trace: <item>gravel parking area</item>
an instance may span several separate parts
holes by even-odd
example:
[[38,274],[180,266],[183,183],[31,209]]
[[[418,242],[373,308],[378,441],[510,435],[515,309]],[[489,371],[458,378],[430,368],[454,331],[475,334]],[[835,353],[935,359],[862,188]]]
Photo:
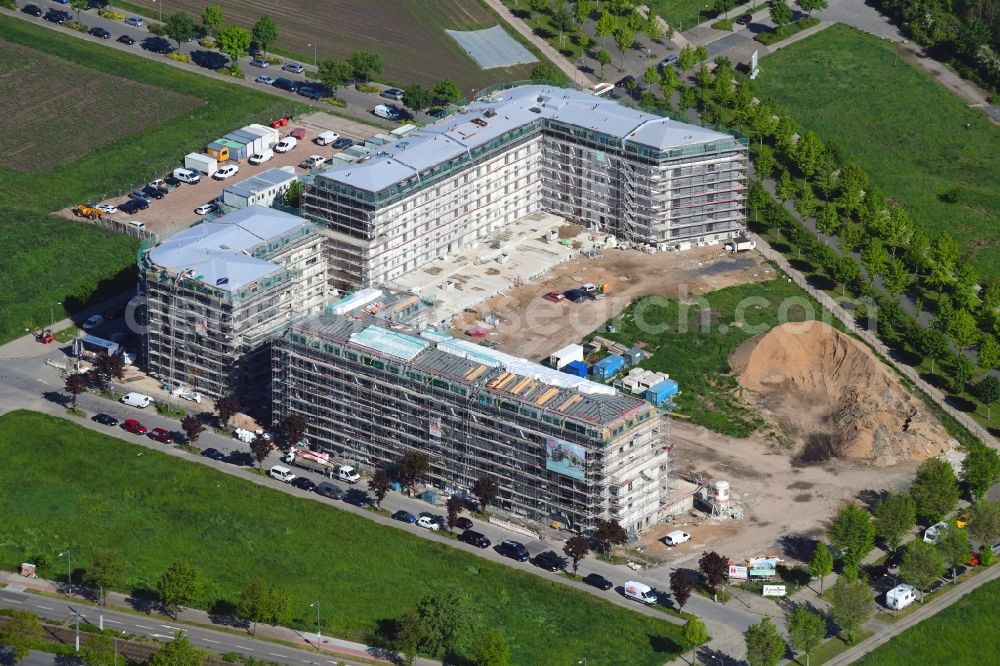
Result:
[[[239,167],[239,171],[235,176],[223,181],[207,178],[194,185],[182,184],[163,198],[150,204],[149,208],[130,216],[120,212],[113,215],[113,219],[120,221],[135,220],[143,222],[147,229],[163,239],[189,227],[200,219],[194,209],[221,196],[224,188],[271,168],[291,165],[296,167],[298,173],[306,173],[305,169],[299,169],[297,165],[309,156],[316,154],[329,158],[338,151],[329,146],[320,146],[312,142],[317,135],[329,129],[360,142],[384,129],[324,113],[314,113],[299,119],[282,129],[282,136],[287,136],[294,128],[303,128],[306,132],[305,140],[287,153],[275,153],[272,159],[258,166],[251,165],[246,160],[235,162]],[[64,217],[75,219],[69,207],[58,212]],[[121,204],[127,199],[119,197],[99,203]]]

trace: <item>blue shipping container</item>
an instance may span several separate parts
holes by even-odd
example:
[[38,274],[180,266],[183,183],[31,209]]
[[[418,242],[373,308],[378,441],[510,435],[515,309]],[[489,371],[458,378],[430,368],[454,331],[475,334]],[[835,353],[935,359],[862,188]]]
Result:
[[647,401],[654,405],[660,405],[675,395],[679,392],[679,387],[676,381],[668,379],[658,383],[646,390],[644,397]]
[[593,375],[600,378],[608,378],[613,376],[623,368],[625,364],[625,359],[619,355],[610,355],[593,365],[591,369]]
[[563,367],[562,371],[575,376],[586,377],[588,373],[588,367],[586,363],[581,361],[572,361]]

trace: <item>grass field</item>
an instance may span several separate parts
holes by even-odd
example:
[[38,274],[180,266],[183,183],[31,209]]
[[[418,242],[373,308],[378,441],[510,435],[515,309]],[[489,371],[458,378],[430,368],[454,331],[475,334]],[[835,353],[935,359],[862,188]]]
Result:
[[[677,411],[691,418],[693,422],[732,436],[746,437],[763,424],[758,416],[744,406],[736,394],[737,380],[731,372],[729,358],[734,349],[751,337],[767,330],[780,323],[823,318],[822,307],[792,283],[780,278],[764,282],[731,287],[705,294],[701,303],[693,304],[684,313],[677,301],[661,298],[640,300],[628,307],[621,316],[617,333],[600,333],[606,337],[631,346],[637,341],[643,341],[655,347],[654,355],[640,365],[645,368],[666,373],[680,385],[681,394],[676,402]],[[647,325],[661,333],[643,333],[637,323],[637,315]],[[831,317],[829,323],[842,329],[842,325]]]
[[549,581],[502,566],[316,502],[304,500],[91,431],[64,420],[29,412],[13,412],[0,418],[0,454],[5,462],[0,473],[0,486],[18,490],[0,494],[0,565],[10,570],[26,559],[42,554],[48,563],[43,573],[51,578],[65,574],[56,553],[72,547],[74,563],[84,563],[97,548],[115,548],[130,564],[130,587],[148,588],[171,562],[181,558],[194,564],[211,580],[220,598],[233,599],[250,576],[261,575],[290,595],[296,626],[314,629],[315,616],[308,604],[321,600],[325,626],[334,635],[362,640],[376,630],[379,621],[399,617],[430,592],[456,592],[468,598],[482,627],[498,628],[512,647],[512,664],[574,664],[584,655],[590,664],[661,665],[680,650],[679,627],[619,607]]
[[995,613],[1000,604],[1000,581],[992,581],[975,590],[942,611],[912,627],[854,663],[858,666],[907,666],[918,663],[924,666],[973,666],[989,663],[1000,651],[1000,633],[996,629]]
[[893,44],[843,25],[836,25],[767,57],[761,64],[762,76],[756,80],[757,91],[786,110],[805,128],[814,130],[824,141],[838,145],[848,159],[858,162],[891,198],[903,203],[914,222],[927,231],[932,238],[944,229],[953,234],[985,275],[1000,276],[1000,142],[1000,128],[987,122],[981,110],[967,108],[964,102],[898,55]]
[[[532,64],[484,71],[445,33],[445,29],[469,30],[491,27],[499,22],[478,0],[443,0],[423,1],[401,0],[340,0],[334,3],[309,0],[258,0],[249,3],[238,0],[219,0],[216,4],[221,7],[228,23],[250,28],[261,15],[270,15],[279,26],[278,49],[311,60],[315,42],[318,58],[346,58],[354,50],[364,50],[381,54],[385,69],[381,79],[399,84],[418,83],[429,86],[444,79],[454,79],[466,93],[493,83],[528,78]],[[199,17],[206,4],[199,0],[173,0],[168,6],[170,12],[183,11],[194,17]],[[129,4],[141,8],[147,16],[157,16],[158,6],[151,0],[130,0]]]
[[16,170],[38,173],[67,164],[117,140],[141,132],[148,127],[173,118],[202,104],[202,100],[163,88],[100,72],[46,53],[10,42],[0,41],[0,110],[6,121],[7,128],[0,136],[0,165]]
[[[0,110],[9,123],[0,144],[0,234],[5,245],[0,268],[0,343],[50,321],[50,304],[62,303],[54,308],[57,320],[87,304],[88,298],[98,300],[135,284],[132,275],[136,246],[133,241],[82,223],[50,218],[47,214],[82,201],[104,199],[127,191],[178,165],[184,154],[202,148],[206,142],[243,125],[299,112],[303,105],[261,92],[180,70],[0,14]],[[18,170],[31,158],[40,166],[31,172]]]

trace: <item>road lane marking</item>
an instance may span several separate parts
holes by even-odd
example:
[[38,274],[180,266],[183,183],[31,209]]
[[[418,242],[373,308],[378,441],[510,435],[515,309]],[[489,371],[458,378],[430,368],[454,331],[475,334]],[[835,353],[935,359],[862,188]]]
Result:
[[109,619],[105,619],[105,622],[113,624],[122,624],[121,622]]
[[271,656],[279,657],[283,658],[287,658],[287,656],[285,655],[274,653],[267,653]]
[[251,648],[239,645],[235,645],[236,648],[245,650],[249,651],[253,651],[253,648]]
[[21,601],[10,599],[6,599],[5,597],[5,602],[20,604],[23,604],[23,601]]
[[154,630],[154,628],[153,627],[149,627],[144,625],[140,625],[136,624],[137,627],[149,630]]
[[218,641],[213,640],[205,638],[206,639],[202,639],[206,642],[216,644],[220,644],[220,642]]
[[180,629],[167,625],[162,625],[162,624],[159,626],[175,631],[180,631]]
[[42,605],[38,605],[38,609],[39,608],[52,611],[56,610],[54,608]]
[[174,637],[171,635],[166,635],[155,633],[150,635],[152,636],[150,637],[159,638],[166,638],[170,639]]

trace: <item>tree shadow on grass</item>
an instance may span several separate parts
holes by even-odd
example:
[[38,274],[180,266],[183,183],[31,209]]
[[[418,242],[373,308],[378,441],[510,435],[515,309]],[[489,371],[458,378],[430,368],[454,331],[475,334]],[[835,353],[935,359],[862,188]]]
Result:
[[125,601],[136,611],[148,614],[163,610],[163,606],[156,591],[144,586],[134,587]]
[[873,489],[862,489],[856,493],[855,498],[861,502],[867,510],[873,512],[878,501],[885,499],[888,495],[888,491]]
[[971,401],[963,397],[954,395],[946,395],[946,403],[958,410],[969,413],[974,413],[976,410],[976,405]]
[[679,654],[683,647],[671,638],[664,636],[651,634],[647,634],[650,645],[653,650],[658,653],[674,653]]
[[837,283],[833,280],[825,276],[817,274],[807,275],[807,283],[815,289],[823,291],[830,291],[836,289]]

